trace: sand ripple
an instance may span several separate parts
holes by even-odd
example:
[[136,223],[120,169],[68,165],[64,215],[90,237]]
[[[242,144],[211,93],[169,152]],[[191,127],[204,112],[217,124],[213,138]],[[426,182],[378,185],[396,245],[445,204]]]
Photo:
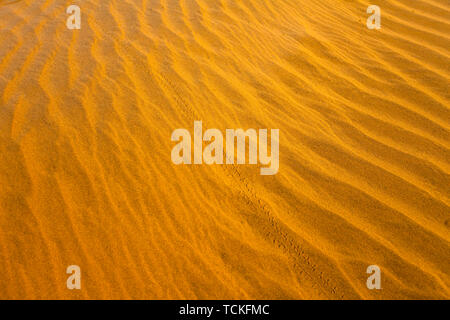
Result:
[[[402,3],[391,0],[378,1],[382,9],[382,30],[375,31],[365,28],[367,1],[317,0],[217,0],[123,0],[82,1],[82,30],[66,29],[66,1],[0,1],[0,298],[98,298],[310,299],[450,298],[450,6],[447,1],[419,0]],[[280,173],[263,178],[253,166],[174,166],[170,160],[171,132],[177,128],[192,128],[193,120],[202,120],[204,128],[280,128]],[[66,266],[77,263],[83,271],[83,290],[66,290]],[[373,264],[381,266],[383,291],[366,289],[366,267]]]

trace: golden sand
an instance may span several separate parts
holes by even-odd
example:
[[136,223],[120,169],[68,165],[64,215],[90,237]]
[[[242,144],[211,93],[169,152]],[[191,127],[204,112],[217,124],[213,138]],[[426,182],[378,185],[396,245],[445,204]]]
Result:
[[[450,298],[450,2],[441,0],[377,1],[382,10],[382,30],[369,30],[366,25],[368,1],[328,0],[174,0],[0,1],[0,299],[60,299],[197,299],[369,299]],[[175,166],[171,161],[171,132],[177,128],[192,128],[193,120],[202,120],[204,128],[280,128],[280,169],[276,176],[260,176],[254,165]],[[79,264],[82,271],[82,290],[66,289],[66,267]],[[81,30],[66,29],[66,7],[71,4],[80,5],[82,14]],[[368,265],[378,265],[382,272],[382,290],[369,290],[366,286]]]

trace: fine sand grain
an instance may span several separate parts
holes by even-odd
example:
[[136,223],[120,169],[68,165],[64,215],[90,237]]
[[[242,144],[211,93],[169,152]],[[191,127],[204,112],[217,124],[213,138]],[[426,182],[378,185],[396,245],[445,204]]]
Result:
[[[366,25],[368,1],[332,0],[21,0],[0,0],[0,299],[313,299],[450,299],[450,2],[446,0],[376,1],[382,10],[382,30],[369,30]],[[180,127],[192,131],[193,120],[203,120],[203,128],[273,128],[280,129],[280,170],[275,176],[260,176],[259,165],[174,165],[171,160],[171,132]],[[77,264],[82,269],[82,290],[66,289],[66,267]],[[367,290],[367,266],[378,265],[382,272],[382,290]],[[66,9],[71,3],[81,6],[81,30],[68,30]]]

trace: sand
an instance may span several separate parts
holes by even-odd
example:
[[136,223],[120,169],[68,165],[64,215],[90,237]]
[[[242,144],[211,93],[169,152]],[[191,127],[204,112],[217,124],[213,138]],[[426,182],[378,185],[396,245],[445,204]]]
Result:
[[[0,1],[0,299],[450,299],[450,2],[441,0],[377,1],[382,10],[382,30],[369,30],[366,25],[368,1],[324,0],[189,0]],[[203,128],[275,128],[280,130],[280,171],[274,176],[261,176],[256,165],[173,165],[170,156],[174,144],[169,137],[176,128],[192,129],[194,120],[203,120]],[[66,267],[77,264],[82,270],[82,290],[66,289]],[[72,3],[81,6],[81,30],[68,30],[66,8]],[[366,285],[368,265],[380,266],[382,290],[369,290]]]

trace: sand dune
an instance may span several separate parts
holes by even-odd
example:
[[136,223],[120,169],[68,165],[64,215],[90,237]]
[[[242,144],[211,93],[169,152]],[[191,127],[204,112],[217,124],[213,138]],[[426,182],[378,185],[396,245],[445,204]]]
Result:
[[[450,2],[437,0],[377,1],[382,10],[382,30],[369,30],[366,26],[368,1],[322,0],[196,0],[0,1],[0,299],[374,299],[450,299]],[[171,161],[171,132],[178,127],[192,130],[193,120],[202,120],[204,128],[280,128],[280,171],[274,176],[260,176],[254,165],[175,166]],[[82,290],[66,289],[66,268],[74,263],[82,269]],[[377,264],[382,269],[382,290],[366,289],[366,267]],[[82,12],[81,30],[66,29],[66,7],[71,4],[80,5]]]

